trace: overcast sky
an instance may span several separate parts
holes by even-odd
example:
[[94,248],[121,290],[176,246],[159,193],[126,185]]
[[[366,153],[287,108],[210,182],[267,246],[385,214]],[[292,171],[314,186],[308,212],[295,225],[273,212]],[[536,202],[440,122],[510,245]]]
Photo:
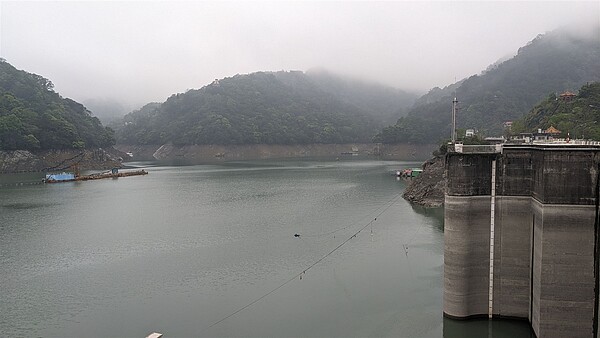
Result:
[[399,88],[423,92],[435,86],[444,86],[464,77],[478,73],[500,58],[510,55],[537,35],[562,26],[575,24],[600,25],[600,2],[307,2],[197,2],[95,1],[45,2],[1,1],[0,6],[0,55],[16,67],[49,78],[62,96],[81,101],[92,98],[117,99],[135,108],[150,101],[163,101],[173,93],[201,87],[218,78],[264,70],[304,70],[317,67],[348,75],[370,79]]

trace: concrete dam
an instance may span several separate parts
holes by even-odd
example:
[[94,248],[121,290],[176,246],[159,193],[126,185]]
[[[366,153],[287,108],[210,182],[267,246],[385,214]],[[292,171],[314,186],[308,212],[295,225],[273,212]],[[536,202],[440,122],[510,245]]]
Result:
[[537,337],[598,337],[599,241],[599,221],[600,147],[587,145],[559,145],[545,144],[505,145],[491,149],[465,149],[461,152],[449,152],[446,159],[447,189],[445,200],[444,297],[444,316],[462,319],[477,316],[519,318],[529,321]]

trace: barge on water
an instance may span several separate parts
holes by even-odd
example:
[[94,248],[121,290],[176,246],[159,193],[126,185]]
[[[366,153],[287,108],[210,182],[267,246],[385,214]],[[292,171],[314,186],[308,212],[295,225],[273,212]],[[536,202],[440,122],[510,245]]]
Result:
[[119,172],[117,167],[112,169],[113,170],[87,175],[80,175],[76,172],[77,173],[69,173],[65,172],[58,174],[47,174],[43,181],[46,183],[58,183],[78,181],[97,180],[95,179],[115,178],[133,176],[142,175],[146,175],[149,173],[143,169],[133,171]]

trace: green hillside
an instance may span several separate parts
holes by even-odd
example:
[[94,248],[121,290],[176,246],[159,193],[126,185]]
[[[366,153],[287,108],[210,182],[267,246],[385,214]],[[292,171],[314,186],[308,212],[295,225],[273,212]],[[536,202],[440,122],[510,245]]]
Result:
[[91,115],[89,111],[82,105],[70,99],[63,98],[57,93],[53,91],[53,83],[41,76],[16,69],[4,59],[0,59],[0,150],[15,150],[90,148],[111,146],[114,142],[112,130],[103,127],[99,120]]
[[313,69],[306,72],[306,76],[320,89],[334,96],[340,100],[349,103],[358,107],[368,115],[382,121],[386,124],[393,123],[400,117],[404,117],[417,98],[417,94],[409,93],[399,89],[383,85],[340,76],[326,71]]
[[[124,144],[293,144],[369,142],[378,129],[385,125],[386,119],[403,107],[398,104],[406,97],[405,107],[411,104],[414,98],[404,92],[389,90],[384,94],[387,104],[370,109],[366,109],[345,98],[357,87],[334,78],[330,75],[308,75],[300,71],[282,72],[261,72],[231,77],[216,81],[202,88],[171,96],[162,104],[153,104],[125,116],[122,127],[117,131],[117,142]],[[364,99],[369,93],[362,93]]]
[[552,126],[556,128],[562,132],[562,137],[580,138],[600,140],[600,81],[582,86],[576,97],[572,99],[561,98],[560,95],[552,94],[536,106],[524,117],[513,124],[512,129],[512,133],[532,132],[538,129],[546,129]]
[[385,128],[377,135],[376,140],[387,143],[412,142],[428,143],[450,137],[450,129],[452,100],[455,94],[459,101],[459,111],[457,115],[457,128],[474,128],[486,135],[501,135],[503,122],[516,120],[521,117],[550,93],[558,93],[568,90],[575,90],[588,82],[600,81],[600,44],[597,38],[600,34],[600,28],[596,28],[595,34],[586,37],[578,36],[564,30],[557,30],[537,37],[519,50],[515,57],[489,68],[482,74],[469,77],[460,83],[441,90],[435,90],[418,100],[406,117],[400,118],[396,124]]

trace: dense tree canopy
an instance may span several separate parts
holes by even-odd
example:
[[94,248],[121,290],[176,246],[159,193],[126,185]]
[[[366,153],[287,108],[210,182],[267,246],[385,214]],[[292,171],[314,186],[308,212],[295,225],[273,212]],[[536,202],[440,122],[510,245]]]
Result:
[[109,146],[115,143],[112,130],[103,127],[98,119],[92,116],[84,106],[72,100],[63,98],[53,90],[53,85],[51,81],[40,76],[17,69],[4,60],[0,58],[0,150],[7,150],[22,149],[26,150],[41,149],[59,149]]
[[[151,104],[125,116],[123,124],[117,133],[119,143],[130,144],[161,144],[165,143],[182,144],[292,144],[368,142],[384,122],[382,108],[368,111],[342,98],[344,90],[330,91],[323,89],[331,87],[331,83],[339,83],[327,77],[316,80],[301,72],[282,72],[262,72],[236,76],[219,80],[198,90],[190,90],[186,93],[173,95],[161,104]],[[400,107],[394,104],[388,104],[387,109],[397,111]],[[405,94],[390,91],[388,97]]]
[[414,142],[427,143],[449,137],[451,130],[451,115],[452,99],[456,96],[459,102],[459,110],[457,116],[457,126],[461,128],[474,128],[489,136],[501,135],[503,122],[516,120],[521,117],[533,106],[551,92],[559,93],[568,90],[575,90],[588,82],[600,81],[600,68],[597,63],[600,58],[600,45],[597,40],[600,31],[596,31],[595,37],[578,37],[567,31],[559,30],[537,37],[527,45],[519,49],[518,54],[509,60],[493,65],[481,74],[469,77],[456,84],[443,89],[436,88],[418,100],[406,117],[400,118],[396,124],[385,128],[376,136],[376,140],[386,143]]
[[547,98],[537,105],[524,117],[514,123],[512,129],[513,133],[529,132],[533,132],[539,129],[547,130],[551,125],[562,132],[562,137],[581,138],[600,140],[600,82],[596,82],[584,86],[580,89],[578,95],[572,99],[565,99],[555,94],[550,94]]

